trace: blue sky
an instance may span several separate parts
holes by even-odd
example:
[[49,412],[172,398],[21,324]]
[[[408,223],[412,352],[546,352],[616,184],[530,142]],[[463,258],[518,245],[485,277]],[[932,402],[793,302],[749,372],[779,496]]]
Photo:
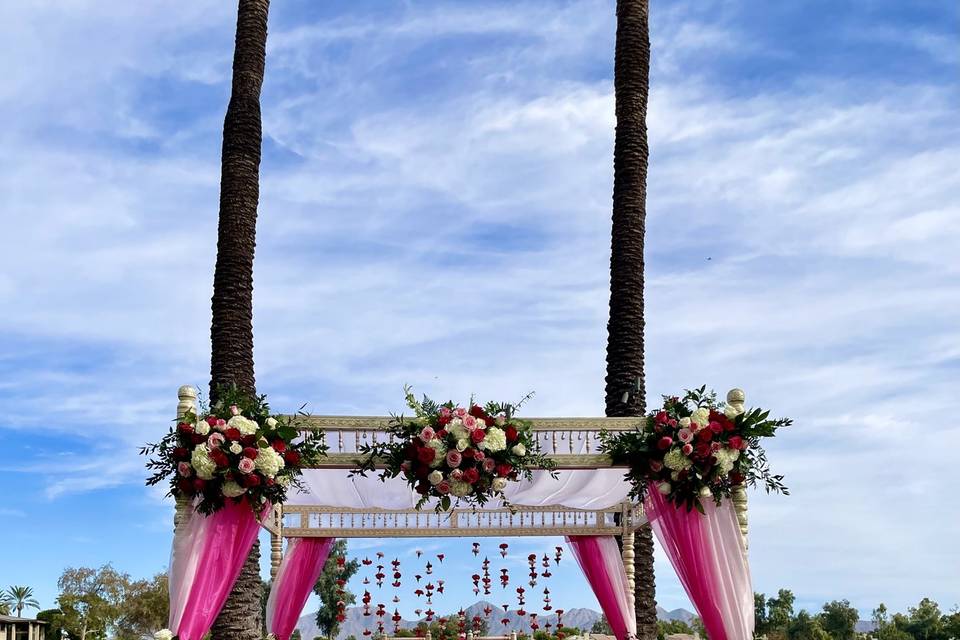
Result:
[[[845,596],[866,613],[880,601],[900,610],[930,595],[947,608],[960,603],[959,502],[950,481],[960,443],[953,399],[960,366],[960,232],[959,9],[946,2],[777,2],[653,2],[647,266],[647,379],[650,399],[689,386],[744,387],[749,401],[795,418],[796,426],[768,447],[792,489],[791,498],[751,497],[751,562],[757,591],[793,588],[802,607]],[[400,408],[404,382],[440,397],[506,397],[536,389],[529,415],[600,415],[602,411],[613,127],[612,88],[613,2],[606,0],[487,2],[285,2],[272,6],[263,111],[265,136],[255,281],[256,379],[276,408],[291,410],[306,402],[314,413],[385,413]],[[8,63],[0,92],[0,223],[5,239],[0,266],[0,398],[6,410],[0,425],[1,546],[0,584],[32,584],[43,606],[52,606],[63,567],[105,563],[141,576],[163,569],[168,555],[172,507],[159,492],[145,489],[137,445],[161,434],[175,406],[178,384],[206,384],[222,119],[228,97],[234,18],[230,2],[112,3],[75,1],[5,3],[0,9],[0,53]],[[568,562],[556,579],[555,605],[568,608],[593,600]],[[657,566],[659,601],[668,608],[690,605],[662,557]],[[416,545],[407,542],[386,551],[409,559]],[[516,550],[552,549],[550,541],[533,541]]]

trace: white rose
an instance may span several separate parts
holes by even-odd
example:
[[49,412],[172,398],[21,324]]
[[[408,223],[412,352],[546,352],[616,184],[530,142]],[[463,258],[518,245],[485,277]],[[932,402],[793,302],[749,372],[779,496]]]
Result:
[[660,482],[657,486],[659,492],[663,495],[668,495],[672,488],[669,482]]
[[702,427],[707,425],[709,421],[709,409],[705,408],[699,408],[691,415],[691,421]]
[[500,477],[496,477],[492,482],[492,489],[495,491],[503,491],[507,484],[507,479]]
[[525,446],[521,443],[519,443],[512,448],[512,453],[518,456],[525,456],[526,452]]
[[431,485],[436,485],[443,480],[443,475],[439,470],[434,470],[429,474],[427,478]]
[[206,480],[212,479],[217,468],[216,464],[209,456],[209,450],[202,444],[194,448],[191,457],[191,465],[199,478]]
[[257,423],[240,415],[232,416],[227,423],[228,427],[236,428],[242,435],[252,435],[257,431],[258,427]]
[[453,481],[451,484],[450,493],[457,497],[464,497],[468,495],[472,492],[472,486],[468,483],[460,481]]
[[679,425],[684,428],[689,428],[689,427],[691,423],[691,419],[688,417],[684,417],[679,420]]
[[464,439],[458,439],[456,445],[457,450],[461,452],[468,448],[470,443],[468,439],[462,438]]
[[431,468],[436,468],[444,464],[447,451],[447,448],[443,442],[439,439],[434,439],[427,443],[428,447],[433,448],[436,452],[433,462],[429,463]]
[[194,427],[195,432],[200,435],[206,435],[210,432],[210,427],[206,420],[198,420]]
[[728,418],[732,420],[742,413],[742,411],[737,410],[733,405],[727,405],[724,409],[724,415]]
[[242,452],[243,448],[241,444],[237,442],[233,442],[229,447],[229,451],[234,454],[239,454]]
[[272,417],[268,417],[265,422],[266,426],[267,426],[272,429],[277,427],[278,423],[276,419]]
[[222,491],[223,495],[231,498],[238,497],[246,493],[246,489],[242,487],[237,483],[233,481],[228,481],[223,484]]
[[711,498],[713,495],[711,489],[707,486],[703,486],[705,487],[702,487],[699,493],[700,497],[705,498]]
[[154,633],[153,636],[155,640],[172,640],[174,634],[168,629],[163,629]]
[[467,438],[469,437],[469,433],[460,419],[455,419],[448,425],[447,430],[449,434],[458,440]]

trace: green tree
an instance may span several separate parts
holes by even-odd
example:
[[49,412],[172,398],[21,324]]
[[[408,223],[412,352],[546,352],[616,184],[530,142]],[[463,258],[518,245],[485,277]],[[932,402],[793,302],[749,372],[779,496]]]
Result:
[[801,610],[798,614],[787,622],[785,635],[790,640],[831,640],[829,635],[822,627],[817,617],[811,615],[805,610]]
[[290,637],[290,640],[302,640],[302,638],[301,633],[299,629],[295,629],[292,633]]
[[917,606],[909,609],[903,629],[916,640],[948,640],[944,631],[944,625],[943,616],[938,604],[928,598],[923,598]]
[[125,585],[114,630],[115,640],[139,640],[167,626],[169,614],[169,586],[167,572],[157,574],[149,579],[130,581]]
[[10,608],[12,603],[11,602],[8,595],[4,592],[0,592],[0,615],[10,615],[11,611]]
[[83,567],[65,569],[58,582],[60,592],[58,603],[63,614],[63,626],[71,636],[81,640],[88,640],[88,636],[106,637],[108,631],[114,627],[119,617],[126,584],[129,580],[128,575],[119,573],[108,564],[96,569]]
[[344,593],[339,597],[337,593],[338,588],[337,579],[347,582],[359,570],[359,563],[356,559],[346,561],[339,572],[337,558],[346,558],[347,547],[345,539],[338,539],[333,546],[319,578],[314,587],[314,593],[319,596],[321,603],[316,615],[316,620],[319,630],[329,638],[333,638],[339,629],[340,623],[337,619],[338,606],[337,602],[342,599],[346,606],[355,603],[356,597],[344,587]]
[[657,627],[657,636],[659,640],[665,640],[666,635],[681,634],[693,635],[694,629],[682,620],[658,620]]
[[948,615],[944,615],[943,618],[944,636],[953,640],[960,640],[960,608],[956,608]]
[[[65,631],[64,622],[64,615],[62,611],[58,609],[47,609],[37,613],[36,618],[46,623],[45,632],[45,637],[49,640],[61,640],[62,635],[62,631]],[[71,634],[67,633],[68,638],[75,638]]]
[[765,594],[754,592],[755,626],[755,636],[766,636],[769,630],[769,618],[767,613],[766,604],[767,600]]
[[[213,284],[211,338],[211,401],[216,401],[219,389],[230,384],[251,395],[256,393],[254,372],[252,315],[253,276],[262,138],[262,125],[260,99],[264,75],[269,0],[238,0],[231,94],[224,121],[222,150],[217,252]],[[212,628],[212,637],[216,640],[260,640],[262,628],[261,610],[258,604],[261,597],[260,556],[259,541],[256,540],[233,587]]]
[[25,608],[34,608],[39,610],[39,604],[35,598],[31,586],[9,586],[5,593],[6,599],[10,604],[9,606],[16,611],[16,617],[22,617],[22,610]]
[[768,599],[766,604],[767,616],[767,625],[766,634],[772,638],[784,638],[787,634],[787,629],[794,617],[794,612],[793,607],[795,599],[794,594],[789,589],[779,589],[776,597],[772,597]]
[[835,640],[854,640],[856,633],[855,629],[859,618],[859,612],[851,606],[849,601],[845,599],[840,601],[836,600],[824,604],[822,613],[818,617],[821,627]]
[[603,635],[613,635],[612,629],[605,615],[602,615],[594,624],[589,633]]

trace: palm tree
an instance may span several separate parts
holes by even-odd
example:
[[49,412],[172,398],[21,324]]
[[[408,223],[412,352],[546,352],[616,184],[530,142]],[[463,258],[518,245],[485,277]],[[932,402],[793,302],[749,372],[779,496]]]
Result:
[[[233,385],[250,394],[255,394],[252,318],[253,267],[259,187],[262,134],[260,95],[264,76],[269,0],[239,0],[233,64],[232,91],[224,122],[218,240],[212,303],[211,339],[212,343],[210,398],[215,402],[218,389],[225,385]],[[231,592],[212,629],[213,638],[221,640],[259,640],[261,631],[261,582],[259,570],[260,542],[256,542]]]
[[[649,38],[649,0],[618,0],[614,77],[616,122],[611,255],[611,288],[607,351],[606,416],[641,416],[645,410],[644,350],[644,249],[646,180],[648,161],[646,117],[649,82],[650,45]],[[635,538],[635,605],[639,640],[651,640],[657,636],[652,533],[648,525],[637,531]]]
[[16,616],[20,618],[23,608],[34,608],[39,610],[39,603],[35,598],[31,587],[27,586],[10,586],[3,595],[2,599],[13,609],[16,611]]

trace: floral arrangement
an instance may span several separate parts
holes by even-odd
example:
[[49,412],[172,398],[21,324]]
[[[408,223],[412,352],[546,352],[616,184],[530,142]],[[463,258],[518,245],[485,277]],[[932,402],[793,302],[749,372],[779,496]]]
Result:
[[482,407],[471,400],[467,409],[452,402],[438,404],[425,396],[419,402],[407,386],[405,390],[407,403],[414,413],[414,418],[395,417],[386,430],[392,437],[386,442],[362,445],[359,451],[363,456],[352,474],[364,476],[379,465],[385,465],[380,474],[381,481],[401,475],[421,497],[416,505],[419,510],[430,498],[438,498],[437,511],[450,509],[455,500],[481,506],[494,495],[505,501],[503,492],[509,481],[532,478],[532,468],[552,470],[555,464],[541,453],[529,423],[514,418],[513,411],[529,398],[530,394],[516,405],[490,402]]
[[629,464],[626,476],[633,486],[631,496],[643,500],[651,483],[674,505],[703,512],[702,499],[713,499],[719,503],[722,498],[729,497],[735,488],[762,483],[768,492],[790,494],[782,481],[784,476],[772,474],[760,440],[765,437],[773,437],[778,429],[793,424],[788,418],[770,419],[769,412],[758,409],[744,410],[741,402],[725,404],[717,401],[716,394],[705,387],[686,392],[683,397],[665,396],[662,407],[648,414],[637,431],[600,434],[602,451],[611,457],[615,464]]
[[140,453],[150,457],[146,465],[152,474],[145,483],[151,486],[169,480],[171,495],[177,498],[185,497],[195,502],[195,507],[200,513],[211,514],[222,508],[227,500],[238,502],[246,499],[255,510],[268,502],[275,504],[284,503],[289,485],[297,483],[303,467],[325,454],[327,449],[322,433],[310,433],[301,437],[296,417],[272,416],[264,395],[251,397],[234,387],[225,387],[218,392],[218,401],[211,407],[185,414],[158,443],[147,444]]

